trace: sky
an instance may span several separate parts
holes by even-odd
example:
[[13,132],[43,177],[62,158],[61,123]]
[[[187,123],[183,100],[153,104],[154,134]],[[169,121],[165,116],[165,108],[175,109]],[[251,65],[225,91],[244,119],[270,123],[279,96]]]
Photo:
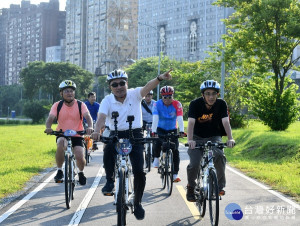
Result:
[[[10,6],[10,4],[16,4],[21,5],[21,1],[23,0],[0,0],[0,9],[3,8],[9,8]],[[65,9],[66,0],[59,0],[60,4],[60,10],[62,11],[66,10]],[[31,4],[39,4],[41,2],[49,2],[49,0],[30,0]]]

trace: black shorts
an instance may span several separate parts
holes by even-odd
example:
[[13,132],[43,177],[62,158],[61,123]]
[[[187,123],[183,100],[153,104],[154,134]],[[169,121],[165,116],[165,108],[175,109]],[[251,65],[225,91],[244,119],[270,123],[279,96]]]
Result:
[[[81,137],[71,137],[72,145],[72,147],[79,146],[84,147],[83,142],[83,138]],[[57,139],[60,137],[65,137],[63,136],[59,136],[56,138],[56,143],[57,141]]]

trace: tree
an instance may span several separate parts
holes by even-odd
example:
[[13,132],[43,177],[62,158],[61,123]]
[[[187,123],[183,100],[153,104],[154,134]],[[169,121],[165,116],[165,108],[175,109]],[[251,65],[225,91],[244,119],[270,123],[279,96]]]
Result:
[[37,92],[41,89],[53,97],[53,102],[61,99],[58,88],[60,83],[64,80],[69,79],[75,82],[77,87],[76,92],[76,98],[81,99],[85,99],[87,94],[90,90],[93,80],[93,74],[83,69],[78,66],[68,63],[47,63],[40,61],[30,62],[27,67],[22,70],[20,74],[20,79],[23,84],[25,88],[25,93],[27,97],[31,100],[33,99]]
[[[295,89],[291,89],[286,93],[288,83],[286,81],[290,70],[300,58],[293,56],[293,51],[300,43],[300,4],[298,0],[255,0],[251,1],[245,0],[219,0],[215,3],[220,6],[229,7],[233,7],[236,11],[231,17],[225,20],[228,30],[228,35],[225,36],[227,45],[229,42],[236,51],[242,51],[246,59],[256,57],[256,62],[257,72],[267,70],[272,71],[272,79],[275,83],[268,83],[273,85],[272,96],[269,95],[262,97],[267,99],[271,98],[273,100],[264,100],[270,103],[274,100],[274,106],[281,106],[286,99],[290,99],[289,103],[294,103],[290,106],[286,106],[288,111],[298,107],[298,101],[292,101],[293,98],[296,98]],[[262,117],[262,115],[270,110],[265,106],[261,106],[262,111],[260,111],[260,118],[274,130],[280,130],[288,127],[282,126],[273,126],[280,120],[275,117]],[[281,111],[281,108],[272,108],[273,111]],[[273,112],[273,115],[284,116],[285,114],[276,114]],[[294,120],[298,117],[290,117],[289,120]],[[259,74],[265,79],[265,73]],[[287,120],[279,119],[283,121]],[[285,123],[290,124],[290,122]]]

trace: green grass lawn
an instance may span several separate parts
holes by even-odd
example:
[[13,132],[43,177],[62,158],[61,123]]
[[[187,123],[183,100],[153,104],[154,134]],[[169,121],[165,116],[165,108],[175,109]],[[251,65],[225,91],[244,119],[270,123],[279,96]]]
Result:
[[0,190],[0,199],[6,196],[22,189],[27,181],[35,175],[36,175],[44,169],[49,167],[53,167],[55,162],[55,151],[56,147],[55,140],[55,136],[48,136],[43,133],[45,126],[43,125],[0,125],[0,132],[1,155],[0,164],[0,179],[1,183]]
[[[287,194],[292,195],[299,202],[300,200],[300,122],[293,123],[287,131],[273,132],[261,123],[257,121],[250,121],[248,128],[233,130],[233,134],[237,144],[234,148],[225,150],[228,164],[237,168],[249,175],[262,181],[271,186],[275,189]],[[55,166],[55,136],[48,136],[43,133],[44,129],[44,125],[0,125],[0,131],[1,135],[0,140],[2,157],[0,160],[0,179],[1,183],[0,190],[0,199],[17,191],[22,189],[28,180],[46,168]],[[186,144],[186,138],[180,141]],[[187,121],[184,126],[187,127]]]
[[260,122],[256,121],[250,121],[248,128],[233,130],[233,135],[237,145],[232,149],[227,148],[225,151],[228,162],[228,164],[237,168],[246,173],[247,175],[260,180],[269,185],[273,188],[294,197],[298,201],[300,201],[300,128],[300,122],[299,121],[291,125],[288,130],[275,132],[270,130]]

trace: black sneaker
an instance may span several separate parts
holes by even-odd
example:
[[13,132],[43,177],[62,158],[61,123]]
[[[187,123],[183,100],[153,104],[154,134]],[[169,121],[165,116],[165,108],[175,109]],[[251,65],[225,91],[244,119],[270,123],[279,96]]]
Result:
[[93,143],[92,151],[93,150],[98,150],[98,147],[96,143]]
[[57,173],[55,177],[54,176],[55,183],[62,183],[63,181],[63,176],[64,178],[63,171],[61,170],[57,170]]
[[145,211],[142,206],[141,204],[137,204],[139,205],[134,205],[134,216],[135,216],[137,220],[143,220],[145,216]]
[[85,185],[86,183],[86,178],[83,172],[79,172],[78,174],[79,180],[79,184],[81,185]]
[[102,189],[102,193],[106,196],[112,196],[114,191],[114,182],[112,181],[107,181],[105,185]]
[[192,202],[196,202],[196,199],[194,191],[194,187],[192,187],[188,185],[187,185],[186,189],[187,187],[187,192],[186,197],[187,201]]

